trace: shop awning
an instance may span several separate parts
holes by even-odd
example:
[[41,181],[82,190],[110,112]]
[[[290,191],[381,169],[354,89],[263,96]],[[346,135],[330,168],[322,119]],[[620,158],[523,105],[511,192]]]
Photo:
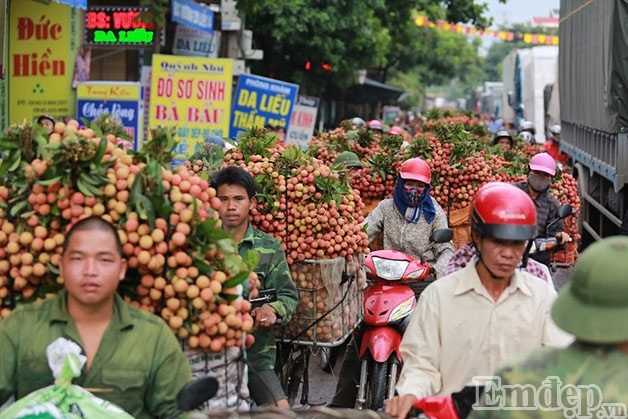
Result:
[[366,101],[398,101],[399,98],[406,93],[404,90],[377,81],[367,77],[362,85],[356,85],[351,88],[347,97],[347,101],[353,103],[362,103]]

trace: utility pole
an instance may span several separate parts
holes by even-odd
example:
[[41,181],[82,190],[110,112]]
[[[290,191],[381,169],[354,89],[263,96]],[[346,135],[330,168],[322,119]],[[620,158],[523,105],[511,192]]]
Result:
[[222,43],[225,53],[225,57],[233,59],[233,75],[236,76],[249,72],[245,60],[259,60],[263,59],[263,50],[255,50],[252,48],[253,32],[244,28],[244,20],[237,10],[237,1],[233,0],[221,0],[221,29],[223,33],[223,39]]

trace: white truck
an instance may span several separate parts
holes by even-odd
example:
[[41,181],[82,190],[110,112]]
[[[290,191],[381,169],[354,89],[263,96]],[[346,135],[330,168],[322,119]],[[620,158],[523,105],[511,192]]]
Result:
[[503,89],[504,102],[503,123],[512,122],[516,127],[524,120],[530,121],[534,124],[536,131],[535,137],[538,144],[546,141],[545,133],[550,124],[558,121],[552,121],[550,115],[558,113],[555,109],[550,111],[549,106],[551,102],[546,95],[547,88],[555,83],[557,73],[558,53],[558,46],[537,46],[529,48],[514,49],[505,57],[502,63]]
[[574,172],[578,179],[581,202],[581,229],[583,246],[605,237],[618,234],[621,220],[628,209],[628,195],[626,185],[628,178],[628,3],[624,0],[589,1],[585,0],[560,0],[561,21],[559,30],[560,42],[559,66],[561,131],[561,150],[573,156]]

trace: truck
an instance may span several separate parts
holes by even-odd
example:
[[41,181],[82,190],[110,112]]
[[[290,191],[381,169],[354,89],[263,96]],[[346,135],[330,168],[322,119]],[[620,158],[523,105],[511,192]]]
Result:
[[561,0],[560,9],[558,77],[560,84],[561,150],[571,155],[573,159],[573,172],[578,181],[579,194],[581,199],[580,230],[582,235],[581,248],[597,240],[618,234],[622,219],[628,208],[628,194],[626,186],[628,179],[628,55],[628,2],[624,0],[589,1],[585,0]]
[[535,137],[538,144],[546,141],[545,132],[552,122],[549,116],[558,112],[550,110],[550,98],[546,92],[551,89],[555,82],[557,74],[558,52],[558,46],[537,46],[529,48],[512,49],[502,62],[503,90],[503,103],[509,104],[503,110],[503,123],[512,123],[516,127],[524,120],[530,121],[534,124],[536,131]]

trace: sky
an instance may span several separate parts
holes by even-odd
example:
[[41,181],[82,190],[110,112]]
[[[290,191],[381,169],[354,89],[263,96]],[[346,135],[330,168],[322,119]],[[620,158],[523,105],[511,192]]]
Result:
[[[501,25],[505,23],[523,23],[527,22],[534,16],[548,17],[550,9],[555,8],[559,8],[560,0],[508,0],[506,4],[499,3],[498,0],[478,0],[478,3],[484,3],[488,4],[488,11],[487,15],[493,17],[493,24],[491,28],[496,29]],[[478,53],[482,56],[486,54],[491,44],[495,41],[493,37],[482,37],[482,44]]]
[[522,23],[530,20],[531,16],[549,16],[549,10],[553,8],[559,8],[560,0],[508,0],[506,4],[499,3],[498,0],[479,0],[478,3],[484,3],[488,4],[489,10],[489,15],[493,17],[493,22],[498,25],[505,22],[512,23]]

